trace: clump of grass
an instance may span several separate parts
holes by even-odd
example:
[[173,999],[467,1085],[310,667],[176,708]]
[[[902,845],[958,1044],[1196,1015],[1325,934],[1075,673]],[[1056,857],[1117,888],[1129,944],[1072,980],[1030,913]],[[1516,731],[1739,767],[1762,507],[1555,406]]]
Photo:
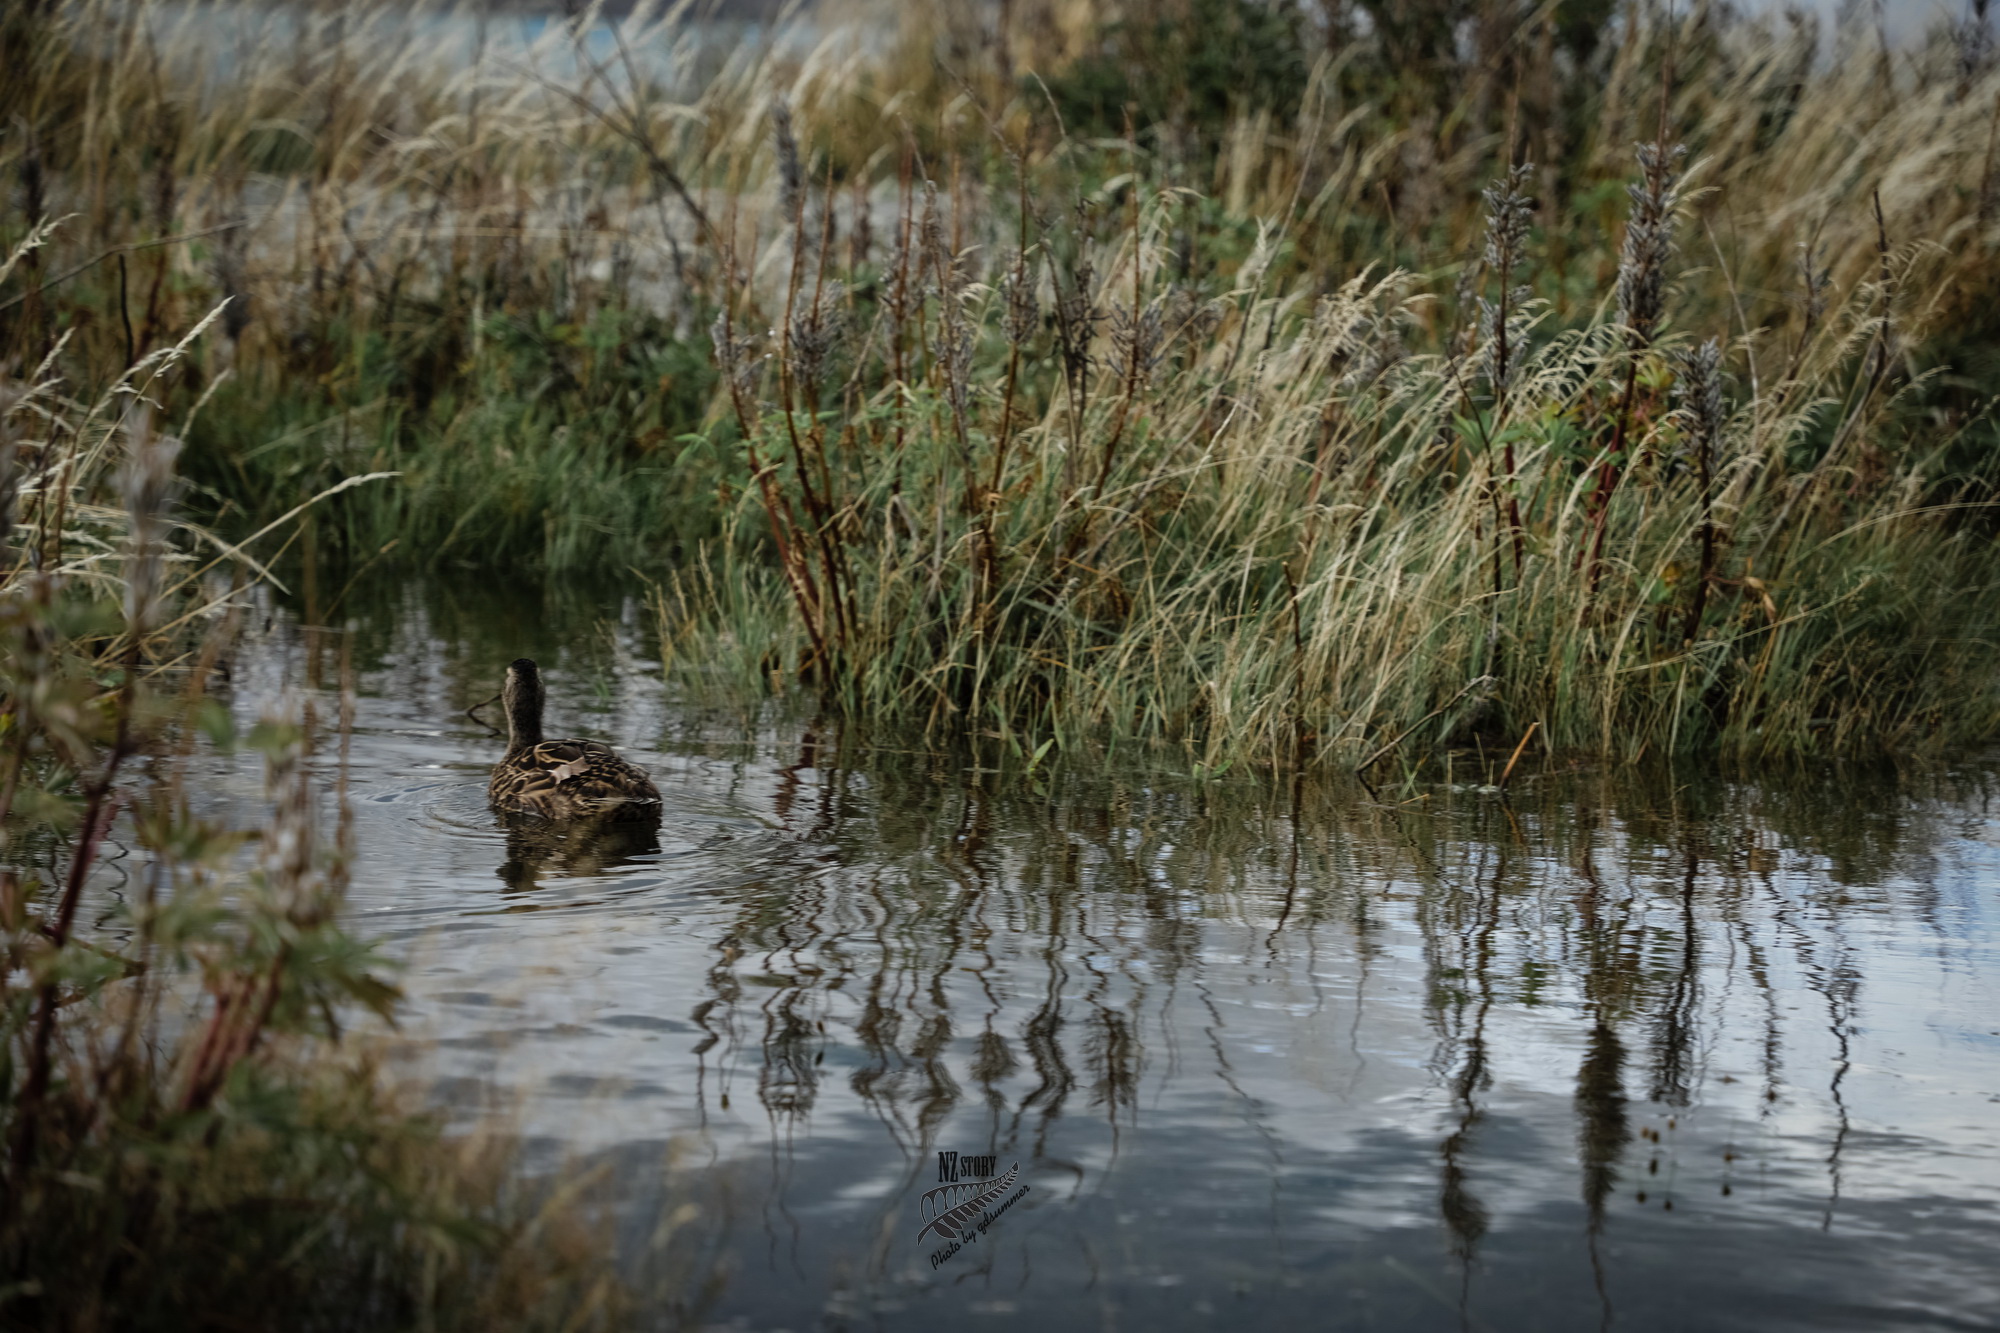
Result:
[[[0,891],[0,1318],[19,1329],[246,1327],[583,1327],[612,1319],[618,1298],[589,1215],[572,1197],[538,1198],[498,1137],[445,1138],[437,1121],[406,1101],[342,1030],[358,1010],[390,1017],[398,996],[379,959],[340,924],[348,850],[343,777],[335,829],[320,828],[315,750],[334,740],[342,774],[353,692],[343,679],[337,718],[317,717],[311,702],[238,738],[209,690],[260,553],[221,544],[176,517],[178,439],[158,427],[161,386],[181,366],[191,338],[143,361],[94,402],[73,402],[51,377],[0,386]],[[264,753],[271,813],[261,830],[240,832],[198,815],[183,769],[204,733],[209,744],[245,744]]]

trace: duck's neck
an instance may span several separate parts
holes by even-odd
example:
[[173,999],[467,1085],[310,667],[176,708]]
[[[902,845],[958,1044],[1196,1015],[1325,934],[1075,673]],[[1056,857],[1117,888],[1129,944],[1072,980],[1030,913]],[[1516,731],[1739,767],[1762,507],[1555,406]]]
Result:
[[509,752],[515,752],[540,744],[542,740],[543,693],[538,673],[517,671],[510,673],[505,692],[504,703],[509,729]]

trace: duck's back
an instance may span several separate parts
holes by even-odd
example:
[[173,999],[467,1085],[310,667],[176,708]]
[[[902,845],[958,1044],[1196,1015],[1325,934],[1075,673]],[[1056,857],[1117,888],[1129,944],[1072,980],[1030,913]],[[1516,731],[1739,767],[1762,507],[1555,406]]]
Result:
[[489,800],[499,810],[533,814],[556,819],[577,818],[647,819],[659,815],[660,795],[644,771],[605,745],[591,740],[549,740],[508,753],[494,769],[489,786]]

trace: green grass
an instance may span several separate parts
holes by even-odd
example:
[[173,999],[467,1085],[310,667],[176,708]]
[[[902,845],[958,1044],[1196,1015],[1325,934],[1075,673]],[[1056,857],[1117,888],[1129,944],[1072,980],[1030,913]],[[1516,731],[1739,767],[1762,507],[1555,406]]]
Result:
[[[345,1031],[369,1014],[393,1020],[399,999],[385,962],[341,923],[349,856],[344,775],[353,683],[339,681],[337,716],[272,716],[242,736],[207,690],[241,616],[241,589],[281,534],[218,560],[215,540],[172,517],[177,444],[150,409],[184,359],[170,354],[141,365],[96,401],[70,401],[56,379],[0,385],[0,492],[0,978],[0,1323],[17,1330],[294,1328],[565,1329],[611,1326],[623,1300],[596,1214],[580,1192],[525,1176],[501,1125],[451,1135]],[[247,747],[264,755],[269,810],[260,829],[233,828],[201,814],[186,769],[195,746]],[[338,787],[322,792],[310,759],[331,749]]]
[[391,470],[399,475],[380,485],[331,500],[309,518],[318,559],[352,568],[381,557],[392,565],[582,573],[661,564],[716,528],[680,489],[702,444],[685,436],[713,376],[703,358],[642,320],[606,311],[591,328],[554,324],[541,328],[500,316],[482,323],[483,336],[495,345],[444,389],[420,396],[385,346],[369,349],[344,406],[278,383],[222,385],[203,412],[189,470],[211,510],[226,526],[269,521],[275,498],[318,494],[348,477]]

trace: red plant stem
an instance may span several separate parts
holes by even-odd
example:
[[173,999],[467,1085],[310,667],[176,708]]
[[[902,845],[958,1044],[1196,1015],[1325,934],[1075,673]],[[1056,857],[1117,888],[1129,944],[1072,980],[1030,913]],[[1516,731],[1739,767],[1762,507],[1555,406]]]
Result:
[[[744,437],[744,448],[769,522],[781,566],[817,659],[826,655],[826,647],[819,625],[819,598],[808,568],[804,566],[791,535],[796,529],[796,521],[791,517],[789,503],[777,490],[772,478],[776,465],[766,465],[759,456],[753,424],[732,364],[723,367],[735,416]],[[730,315],[730,302],[726,292],[722,311],[725,347],[734,349],[733,322]],[[721,256],[725,274],[734,273],[733,247]]]
[[[818,466],[826,512],[820,523],[818,538],[827,572],[836,627],[841,643],[851,642],[854,612],[851,606],[853,581],[848,568],[844,545],[839,541],[834,519],[839,509],[834,500],[834,486],[826,444],[824,424],[819,420],[819,391],[816,381],[805,386],[810,422],[807,436]],[[822,304],[824,299],[826,259],[832,243],[833,210],[830,202],[833,196],[832,168],[829,163],[826,187],[827,206],[822,211],[822,225],[813,299],[814,319],[825,320]]]
[[[130,673],[136,666],[136,642],[127,662],[127,685],[122,689],[118,733],[101,778],[91,788],[56,919],[47,932],[48,941],[58,952],[66,945],[83,888],[97,848],[107,832],[116,805],[111,796],[115,773],[130,747],[129,724]],[[17,1106],[17,1131],[14,1144],[10,1198],[19,1198],[37,1146],[40,1111],[48,1089],[58,996],[57,982],[51,978],[40,987],[35,1027],[31,1041],[28,1069]]]
[[[255,977],[237,977],[231,994],[218,995],[217,1007],[206,1030],[182,1100],[182,1112],[206,1110],[234,1067],[253,1052],[280,998],[291,945],[282,946],[265,974]],[[254,1011],[246,1021],[243,1016],[253,995],[258,997]]]

